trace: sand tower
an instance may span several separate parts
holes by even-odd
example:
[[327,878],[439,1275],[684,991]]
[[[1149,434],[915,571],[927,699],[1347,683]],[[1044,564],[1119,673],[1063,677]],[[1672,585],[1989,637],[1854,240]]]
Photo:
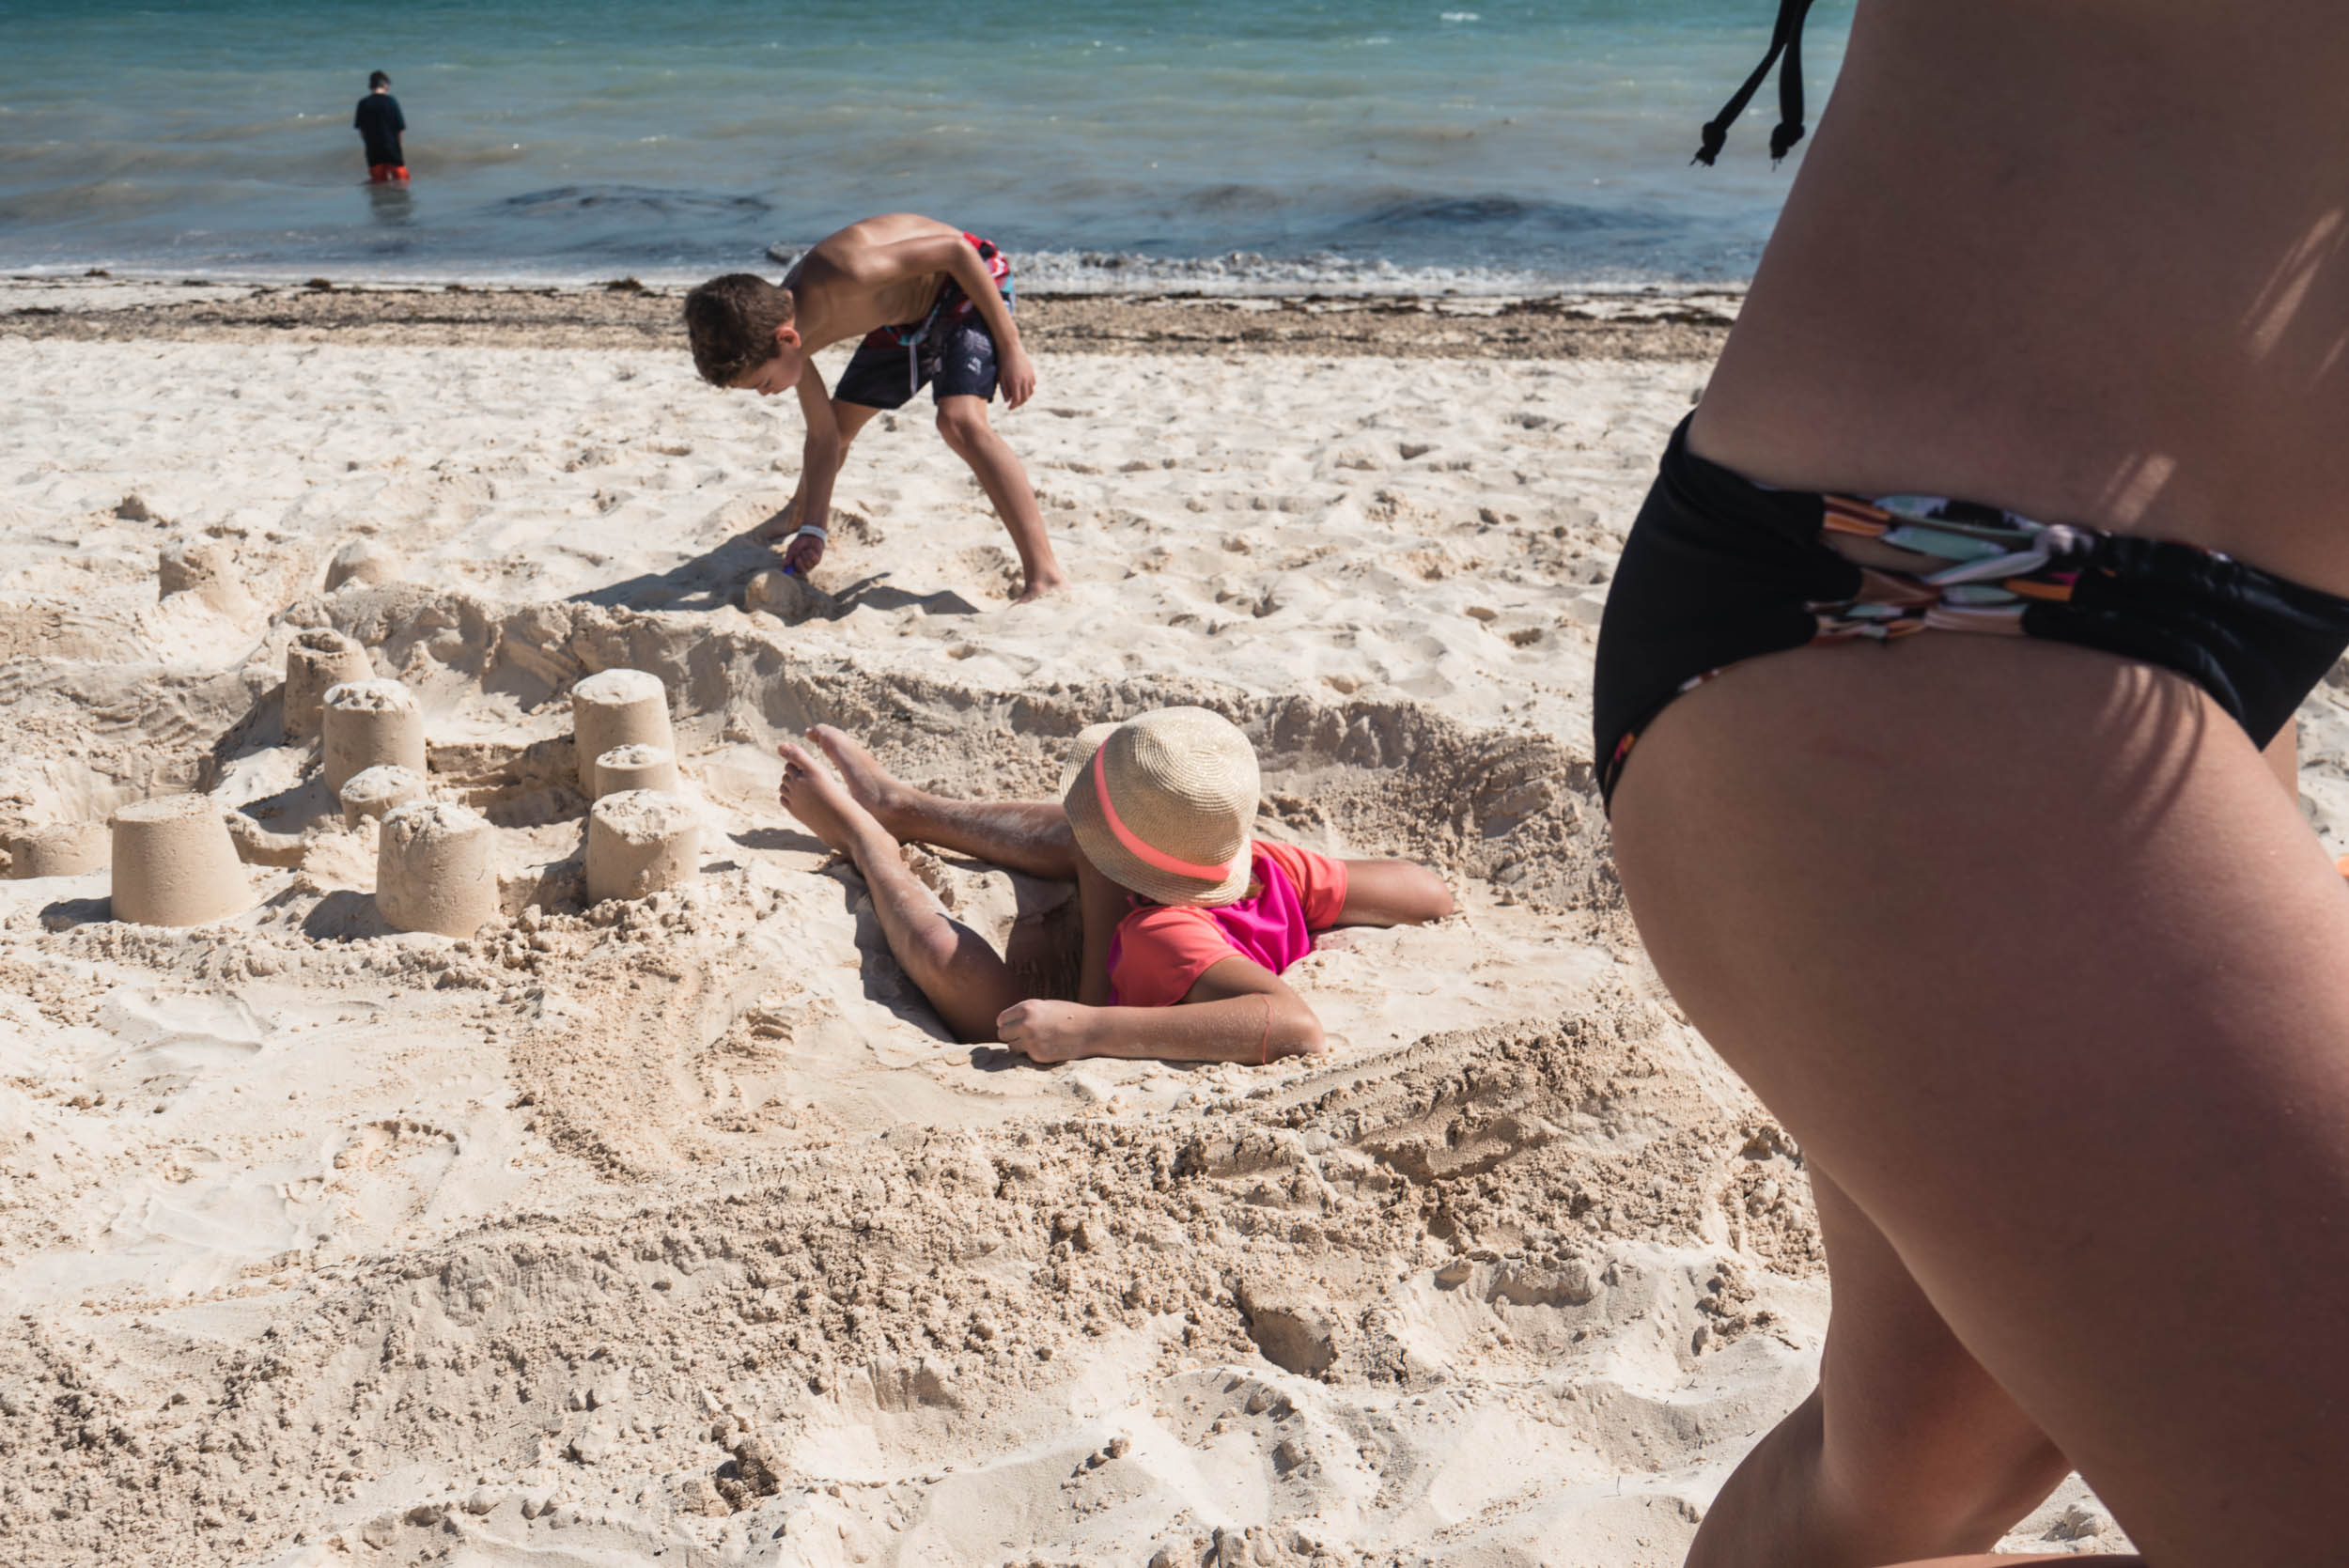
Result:
[[154,925],[185,926],[226,919],[244,911],[251,904],[251,889],[220,809],[209,796],[184,795],[140,802],[116,812],[111,826],[113,914],[117,920]]
[[596,797],[635,790],[651,790],[681,794],[681,780],[673,752],[664,747],[637,744],[607,750],[597,758],[595,772]]
[[646,789],[604,796],[590,811],[585,863],[586,894],[591,904],[613,898],[636,899],[679,883],[694,875],[698,862],[700,828],[693,805],[679,796]]
[[598,795],[596,771],[599,758],[613,749],[640,744],[667,749],[674,747],[664,686],[658,676],[641,670],[611,669],[582,679],[572,690],[573,730],[581,787],[592,800]]
[[376,541],[363,539],[345,544],[330,560],[325,576],[325,589],[331,593],[349,583],[370,585],[397,580],[399,569],[398,560],[388,548]]
[[395,808],[428,798],[429,782],[422,775],[397,765],[381,765],[364,769],[344,784],[338,794],[345,828],[355,830],[364,819],[382,817]]
[[450,803],[412,801],[391,810],[381,820],[375,900],[386,923],[397,929],[464,937],[501,915],[495,862],[495,829],[466,807]]
[[426,748],[422,712],[413,694],[396,679],[371,678],[344,683],[328,690],[322,701],[325,784],[337,800],[344,784],[364,770],[382,765],[398,766],[421,776],[427,772]]
[[329,628],[313,628],[298,632],[288,646],[283,699],[284,735],[288,741],[306,740],[319,734],[323,695],[334,686],[367,679],[373,673],[365,649],[350,637]]
[[12,880],[81,875],[102,869],[109,863],[110,833],[107,823],[84,822],[30,828],[10,835],[8,845],[10,860],[9,875]]

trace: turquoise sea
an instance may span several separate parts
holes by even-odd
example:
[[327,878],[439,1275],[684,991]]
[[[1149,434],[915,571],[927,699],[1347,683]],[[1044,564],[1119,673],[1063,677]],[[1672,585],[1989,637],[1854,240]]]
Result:
[[[401,278],[677,280],[764,264],[864,213],[912,209],[1002,241],[1031,288],[1482,289],[1737,279],[1749,273],[1801,153],[1773,170],[1765,148],[1776,98],[1766,88],[1715,169],[1689,165],[1698,130],[1762,54],[1776,8],[1766,0],[1401,0],[1016,4],[1002,0],[812,0],[791,5],[710,0],[524,0],[505,4],[257,0],[0,0],[0,270]],[[409,187],[367,188],[350,113],[372,68],[388,70],[409,123]],[[1840,58],[1852,0],[1829,0],[1814,12],[1804,53],[1813,121]]]

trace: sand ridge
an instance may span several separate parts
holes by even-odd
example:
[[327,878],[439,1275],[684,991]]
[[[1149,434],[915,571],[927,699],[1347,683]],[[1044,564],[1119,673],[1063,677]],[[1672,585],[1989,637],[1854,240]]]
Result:
[[[1022,294],[1019,306],[1023,339],[1034,351],[1189,354],[1241,350],[1252,353],[1706,361],[1717,353],[1742,297],[1737,289],[1662,288],[1522,299],[1338,297],[1240,299],[1178,294],[1155,296]],[[322,341],[586,349],[683,349],[679,286],[643,286],[630,279],[586,287],[337,285],[332,278],[295,284],[19,276],[0,279],[0,332],[78,340]]]

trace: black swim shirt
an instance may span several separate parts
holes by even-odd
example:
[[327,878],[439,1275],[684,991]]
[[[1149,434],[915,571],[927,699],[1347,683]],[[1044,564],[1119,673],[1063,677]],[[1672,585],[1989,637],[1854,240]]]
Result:
[[397,100],[390,93],[371,93],[358,101],[352,124],[363,135],[367,162],[370,165],[385,163],[398,164],[404,163],[400,143],[405,122]]

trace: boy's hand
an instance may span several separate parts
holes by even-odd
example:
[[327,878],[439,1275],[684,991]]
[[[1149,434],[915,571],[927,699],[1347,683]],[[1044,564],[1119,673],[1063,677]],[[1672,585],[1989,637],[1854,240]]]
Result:
[[1035,390],[1037,379],[1034,362],[1022,349],[1013,349],[999,354],[999,380],[1007,408],[1018,409],[1033,396]]
[[1020,1001],[1001,1013],[996,1022],[1000,1043],[1039,1063],[1059,1062],[1097,1054],[1096,1021],[1099,1011],[1077,1003],[1039,999]]
[[792,537],[784,554],[782,567],[786,573],[806,577],[824,556],[825,541],[814,535],[799,534]]

